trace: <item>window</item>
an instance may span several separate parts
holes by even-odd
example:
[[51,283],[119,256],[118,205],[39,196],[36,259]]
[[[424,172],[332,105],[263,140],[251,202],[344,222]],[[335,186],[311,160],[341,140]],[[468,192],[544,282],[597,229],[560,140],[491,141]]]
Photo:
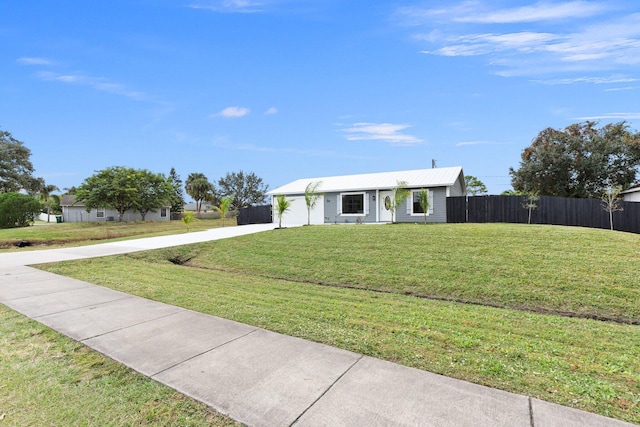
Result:
[[[415,215],[424,215],[424,211],[420,203],[420,190],[412,191],[412,202],[410,207],[411,209],[410,214]],[[429,209],[426,215],[433,214],[433,191],[428,191]]]
[[165,217],[167,217],[167,209],[165,208],[161,208],[160,216],[164,218]]
[[105,213],[104,208],[98,208],[96,211],[96,218],[103,218],[105,217]]
[[345,193],[341,195],[341,211],[343,215],[365,215],[365,193]]

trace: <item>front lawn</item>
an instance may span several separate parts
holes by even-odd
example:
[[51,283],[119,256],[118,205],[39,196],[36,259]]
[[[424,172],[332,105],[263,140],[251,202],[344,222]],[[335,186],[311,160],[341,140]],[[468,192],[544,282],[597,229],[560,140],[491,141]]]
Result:
[[[157,300],[422,369],[634,422],[640,424],[640,326],[629,324],[640,320],[640,296],[633,261],[638,258],[640,236],[610,231],[560,227],[493,224],[352,226],[305,227],[273,231],[227,240],[106,258],[61,263],[44,266],[47,270]],[[613,319],[619,322],[602,322],[588,317]]]

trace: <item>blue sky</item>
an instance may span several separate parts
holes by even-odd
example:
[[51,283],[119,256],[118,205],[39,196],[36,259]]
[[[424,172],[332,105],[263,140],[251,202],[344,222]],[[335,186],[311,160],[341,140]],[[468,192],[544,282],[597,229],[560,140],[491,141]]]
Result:
[[438,167],[463,166],[465,173],[479,177],[494,195],[511,188],[508,167],[518,167],[521,152],[541,130],[593,119],[603,124],[625,120],[637,131],[640,118],[640,3],[623,0],[599,1],[486,1],[240,0],[2,0],[0,8],[0,126],[31,149],[36,175],[61,188],[76,186],[95,171],[114,165],[146,169],[167,174],[173,166],[184,181],[191,172],[202,172],[213,182],[231,171],[254,171],[272,189],[298,178],[428,168],[434,159]]

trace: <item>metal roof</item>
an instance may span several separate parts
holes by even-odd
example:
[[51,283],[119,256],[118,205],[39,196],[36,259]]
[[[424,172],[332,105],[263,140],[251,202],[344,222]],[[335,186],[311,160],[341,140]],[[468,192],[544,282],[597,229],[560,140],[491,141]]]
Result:
[[326,192],[361,191],[395,188],[401,181],[407,182],[407,188],[421,188],[451,186],[462,176],[462,167],[452,167],[401,171],[326,177],[299,179],[270,191],[266,194],[279,195],[304,194],[307,185],[312,182],[321,182],[317,191]]

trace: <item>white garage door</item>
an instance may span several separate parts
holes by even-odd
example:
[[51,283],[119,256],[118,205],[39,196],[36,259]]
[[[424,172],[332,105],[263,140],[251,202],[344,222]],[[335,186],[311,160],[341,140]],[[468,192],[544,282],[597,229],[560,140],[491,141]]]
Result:
[[[291,202],[290,208],[282,217],[282,227],[307,224],[308,218],[308,212],[304,196],[287,196],[287,200]],[[316,207],[311,212],[311,224],[324,224],[324,197],[322,197],[317,200]],[[275,199],[274,201],[274,216],[273,214],[274,223],[278,223],[277,209],[275,207]]]

